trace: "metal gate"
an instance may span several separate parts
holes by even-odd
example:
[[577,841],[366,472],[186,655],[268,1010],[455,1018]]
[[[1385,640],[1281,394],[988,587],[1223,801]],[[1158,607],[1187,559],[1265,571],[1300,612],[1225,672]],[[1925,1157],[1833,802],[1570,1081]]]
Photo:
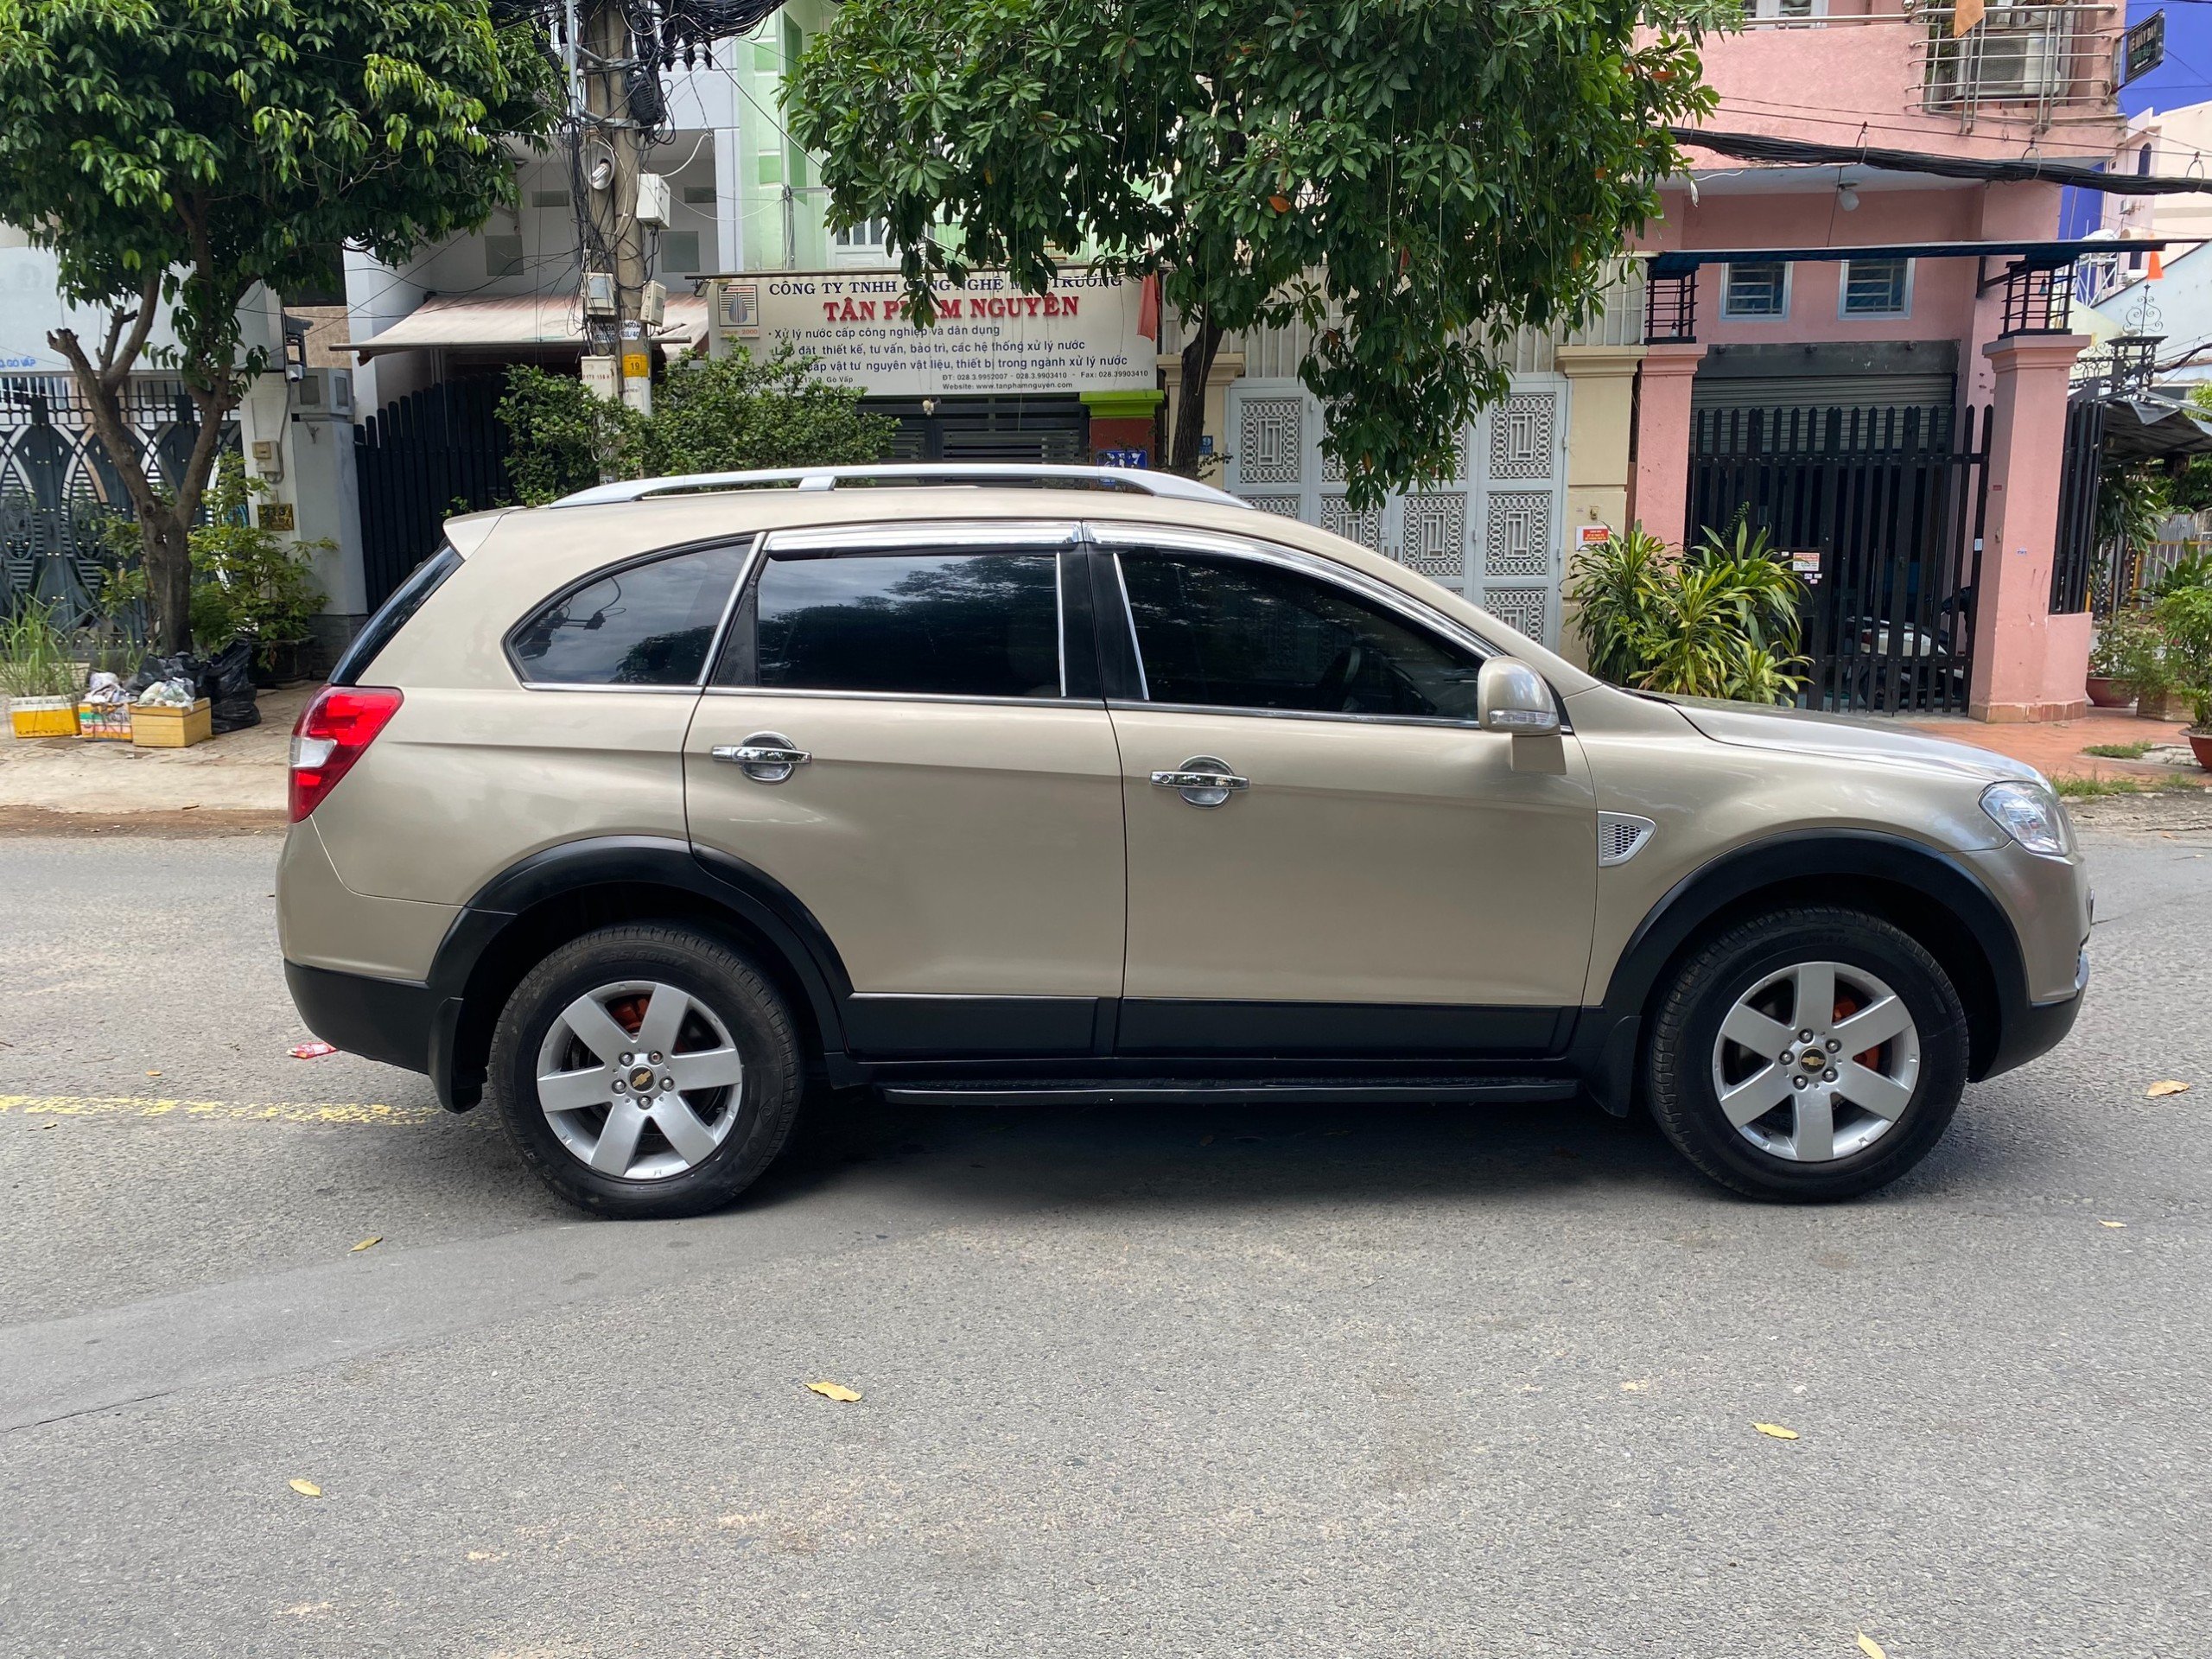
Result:
[[1986,514],[1991,411],[1966,410],[1783,407],[1699,410],[1693,416],[1688,536],[1694,544],[1707,529],[1727,537],[1740,517],[1768,531],[1777,550],[1790,557],[1810,586],[1802,647],[1811,664],[1801,700],[1814,709],[1884,712],[1965,713],[1974,657],[1972,627]]
[[[74,619],[93,609],[118,555],[107,541],[114,521],[136,519],[124,479],[92,429],[91,415],[71,375],[49,373],[0,377],[0,611],[21,597],[60,607]],[[133,376],[122,393],[123,413],[148,471],[157,485],[174,490],[183,474],[197,439],[199,417],[181,381]],[[235,449],[235,427],[226,420],[224,447]]]
[[501,379],[483,378],[444,382],[398,398],[355,428],[355,446],[367,605],[372,613],[438,544],[444,519],[460,513],[503,505],[514,500],[507,469],[508,433],[495,411],[505,389]]
[[1382,505],[1356,512],[1348,506],[1344,472],[1320,454],[1321,406],[1297,380],[1244,380],[1233,384],[1228,393],[1228,488],[1261,510],[1319,525],[1425,574],[1548,646],[1557,644],[1564,533],[1568,382],[1555,373],[1514,375],[1509,397],[1479,414],[1464,433],[1459,476],[1445,485],[1389,495]]
[[925,399],[867,398],[860,405],[865,411],[890,416],[899,422],[888,459],[903,461],[1005,461],[1079,463],[1088,460],[1089,411],[1077,397],[1015,396],[1000,397],[951,397]]

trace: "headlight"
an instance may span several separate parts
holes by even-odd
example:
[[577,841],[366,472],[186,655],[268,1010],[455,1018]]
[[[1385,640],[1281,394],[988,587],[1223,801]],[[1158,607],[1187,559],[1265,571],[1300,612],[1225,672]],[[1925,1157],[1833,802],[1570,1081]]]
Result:
[[1980,799],[1984,810],[2018,843],[2033,854],[2064,858],[2072,851],[2070,828],[2063,808],[2055,793],[2044,785],[2015,781],[1995,783],[1984,791]]

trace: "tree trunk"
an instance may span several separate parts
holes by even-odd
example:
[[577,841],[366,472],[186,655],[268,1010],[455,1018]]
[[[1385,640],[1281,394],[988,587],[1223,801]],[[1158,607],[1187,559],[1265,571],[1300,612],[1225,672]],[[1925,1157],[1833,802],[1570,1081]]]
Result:
[[174,655],[191,649],[190,602],[189,524],[171,510],[163,506],[139,518],[143,564],[152,620],[148,645],[156,654]]
[[1177,393],[1168,470],[1194,479],[1198,474],[1207,385],[1224,333],[1213,321],[1210,311],[1201,310],[1192,322],[1192,330],[1180,353],[1180,378]]

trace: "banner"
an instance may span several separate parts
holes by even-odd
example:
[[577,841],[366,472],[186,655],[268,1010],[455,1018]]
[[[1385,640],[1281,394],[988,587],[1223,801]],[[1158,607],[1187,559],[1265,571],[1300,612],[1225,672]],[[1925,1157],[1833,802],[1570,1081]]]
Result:
[[1018,292],[1003,271],[972,271],[966,284],[936,286],[937,321],[930,328],[917,327],[908,315],[903,281],[895,272],[778,272],[715,278],[712,318],[717,349],[738,345],[760,355],[786,343],[817,359],[822,378],[875,396],[912,397],[979,393],[1150,390],[1157,385],[1154,344],[1141,334],[1141,283],[1063,266],[1050,290],[1039,296]]

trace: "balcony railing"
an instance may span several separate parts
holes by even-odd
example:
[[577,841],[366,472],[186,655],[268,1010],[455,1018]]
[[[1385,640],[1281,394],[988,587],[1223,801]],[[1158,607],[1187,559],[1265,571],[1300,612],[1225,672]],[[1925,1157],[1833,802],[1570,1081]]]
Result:
[[2121,13],[2117,6],[2089,3],[2037,5],[1990,5],[1980,21],[1961,35],[1953,35],[1956,8],[1947,3],[1921,8],[1916,16],[1924,32],[1922,108],[1930,113],[1954,114],[1969,121],[1978,112],[2046,123],[2058,108],[2109,105],[2113,96],[2113,46]]

